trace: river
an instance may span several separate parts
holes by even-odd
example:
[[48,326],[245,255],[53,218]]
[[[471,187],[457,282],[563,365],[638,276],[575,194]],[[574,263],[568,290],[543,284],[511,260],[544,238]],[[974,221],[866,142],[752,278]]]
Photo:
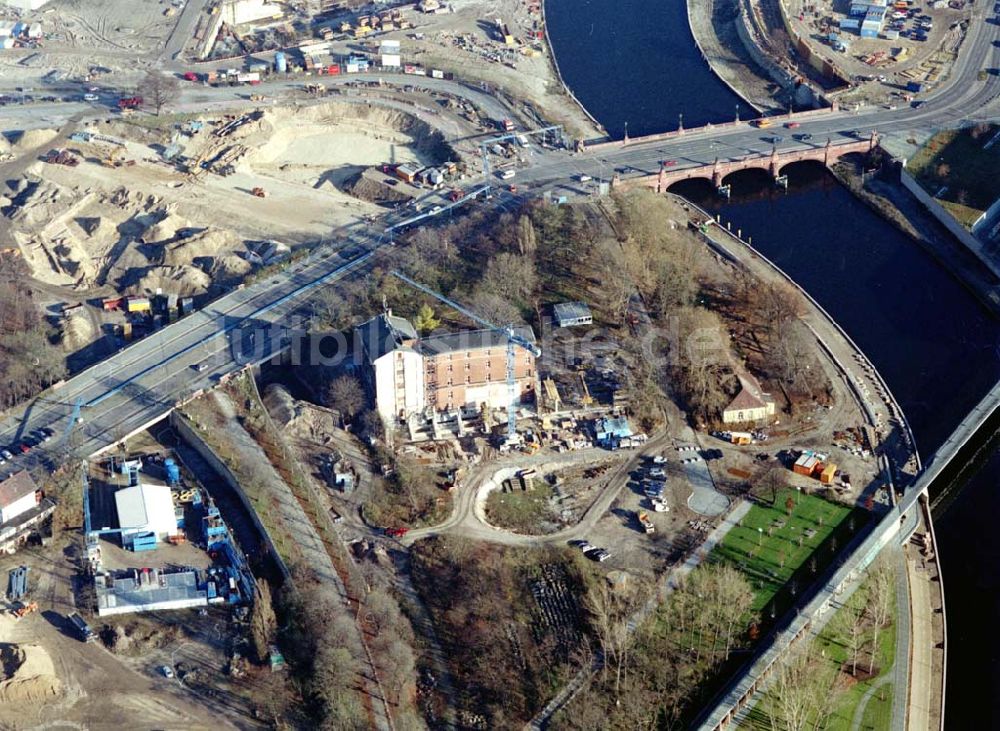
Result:
[[[729,221],[809,292],[839,322],[879,369],[907,416],[922,455],[929,456],[1000,376],[1000,323],[926,251],[852,195],[820,166],[809,163],[787,167],[789,190],[780,190],[759,170],[733,175],[731,200],[718,198],[707,181],[688,181],[671,188]],[[681,112],[686,126],[733,119],[733,93],[707,69],[694,45],[685,18],[684,0],[654,3],[650,0],[545,0],[549,32],[562,74],[577,97],[613,135],[620,136],[626,120],[630,136],[675,129]],[[1000,532],[992,526],[1000,510],[1000,495],[994,475],[1000,473],[1000,447],[971,468],[967,484],[937,520],[948,616],[949,661],[946,716],[948,729],[1000,728],[991,700],[1000,688],[1000,634],[992,630],[1000,624]]]

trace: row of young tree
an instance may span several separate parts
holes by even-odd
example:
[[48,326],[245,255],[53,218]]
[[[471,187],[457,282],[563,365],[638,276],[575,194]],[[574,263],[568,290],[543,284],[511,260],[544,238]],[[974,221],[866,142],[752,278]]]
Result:
[[743,574],[726,564],[706,564],[691,572],[675,589],[665,603],[647,615],[648,594],[636,585],[613,589],[605,583],[592,588],[588,605],[599,652],[603,658],[603,666],[590,691],[579,694],[574,702],[553,719],[552,728],[564,731],[591,729],[681,729],[702,698],[707,680],[748,641],[753,589]]
[[878,667],[880,637],[892,620],[894,609],[894,569],[889,559],[882,555],[869,567],[866,582],[857,590],[858,594],[839,609],[828,630],[848,653],[844,664],[833,663],[819,647],[819,640],[813,643],[801,642],[792,647],[776,668],[771,689],[758,708],[758,715],[764,716],[772,731],[802,731],[826,727],[851,683],[875,677],[883,668]]

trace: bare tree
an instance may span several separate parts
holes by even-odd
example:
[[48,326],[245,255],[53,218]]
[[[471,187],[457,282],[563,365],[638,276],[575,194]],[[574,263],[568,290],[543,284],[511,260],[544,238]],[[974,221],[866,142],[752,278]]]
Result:
[[851,676],[856,676],[860,653],[865,643],[866,633],[865,614],[849,604],[841,607],[835,616],[834,627],[836,632],[846,638],[846,646],[851,662]]
[[349,418],[356,416],[365,407],[365,396],[364,391],[357,377],[345,374],[337,378],[331,383],[327,393],[327,403]]
[[867,602],[865,609],[873,624],[872,633],[872,649],[870,654],[869,673],[873,672],[876,658],[878,654],[878,640],[880,631],[891,619],[894,606],[894,568],[891,564],[888,556],[884,552],[876,558],[869,569]]
[[179,84],[176,78],[153,71],[149,71],[145,76],[139,88],[144,104],[153,108],[158,117],[164,106],[177,95]]
[[615,696],[619,697],[622,682],[627,680],[628,654],[634,635],[629,629],[629,620],[641,604],[639,591],[633,586],[625,587],[618,590],[612,590],[607,582],[598,582],[587,595],[588,605],[594,619],[605,658],[605,667],[612,665],[615,673]]

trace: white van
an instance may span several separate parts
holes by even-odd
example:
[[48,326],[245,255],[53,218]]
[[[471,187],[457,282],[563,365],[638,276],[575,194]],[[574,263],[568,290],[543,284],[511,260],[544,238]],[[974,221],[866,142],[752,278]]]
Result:
[[508,180],[515,177],[515,170],[511,169],[507,169],[500,172],[499,177],[504,180]]

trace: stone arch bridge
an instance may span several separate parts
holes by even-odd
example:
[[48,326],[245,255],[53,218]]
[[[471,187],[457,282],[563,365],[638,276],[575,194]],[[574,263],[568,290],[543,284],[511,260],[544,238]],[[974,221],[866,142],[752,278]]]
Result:
[[741,158],[720,161],[717,157],[713,163],[677,169],[672,169],[662,165],[658,173],[624,180],[617,173],[612,182],[612,187],[647,187],[663,194],[673,184],[684,180],[701,178],[710,180],[715,188],[722,186],[725,177],[735,172],[751,169],[764,169],[776,180],[780,179],[782,169],[791,163],[805,161],[817,161],[828,167],[839,158],[852,153],[869,153],[878,146],[878,137],[874,132],[870,138],[854,140],[836,144],[828,140],[825,146],[780,152],[775,145],[769,153],[749,154]]

